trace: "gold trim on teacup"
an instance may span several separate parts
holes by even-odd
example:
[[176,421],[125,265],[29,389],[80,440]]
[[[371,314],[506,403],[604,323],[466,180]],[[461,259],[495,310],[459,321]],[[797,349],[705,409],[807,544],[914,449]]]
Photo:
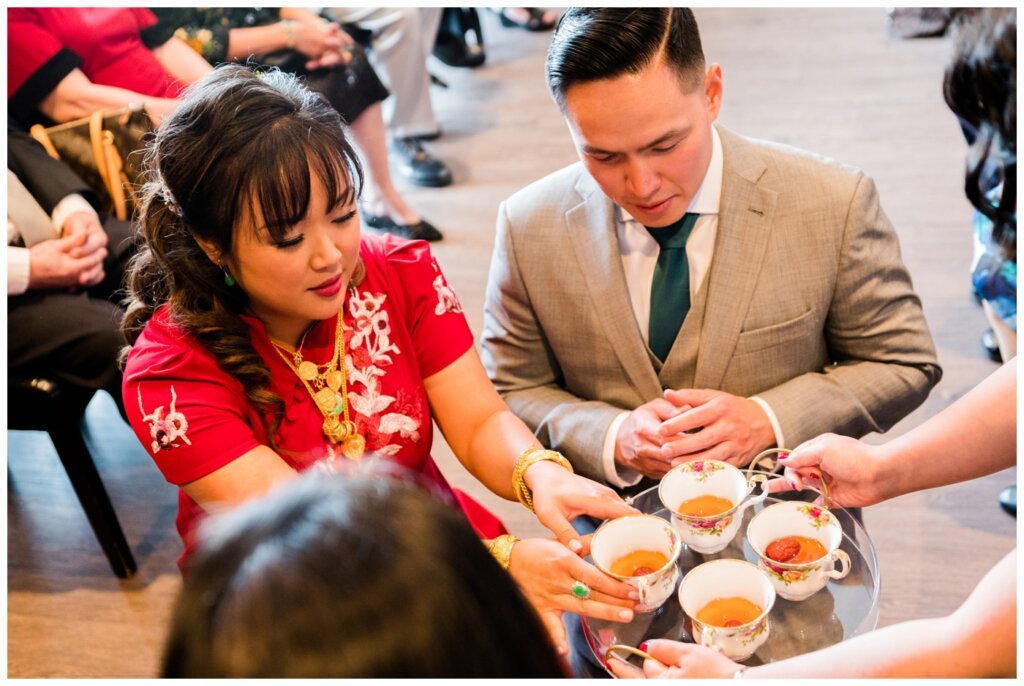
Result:
[[[669,522],[658,516],[646,514],[637,515],[626,515],[612,519],[606,520],[595,530],[591,537],[591,557],[596,567],[607,575],[620,580],[637,579],[645,579],[660,573],[674,565],[682,551],[682,542],[678,534]],[[601,530],[616,521],[633,518],[646,518],[653,519],[665,526],[672,543],[673,551],[667,563],[660,568],[646,575],[638,576],[624,576],[616,574],[607,569],[593,556],[593,541]]]
[[733,507],[726,511],[715,515],[704,516],[686,515],[678,513],[674,508],[667,503],[662,491],[666,479],[673,471],[683,471],[683,467],[691,463],[685,462],[675,466],[664,475],[658,485],[658,494],[660,502],[671,514],[685,521],[706,521],[722,519],[733,514],[746,500],[753,490],[752,484],[761,483],[762,489],[767,488],[768,475],[762,474],[756,474],[749,478],[745,476],[742,470],[726,462],[717,460],[694,460],[693,462],[700,461],[706,463],[712,462],[720,464],[738,473],[750,489]]
[[[694,624],[720,631],[733,631],[753,626],[767,617],[777,600],[778,594],[774,587],[761,569],[749,561],[732,558],[721,559],[708,561],[694,567],[686,574],[680,582],[676,593],[681,610]],[[682,593],[687,578],[696,570],[703,566],[726,562],[731,563],[741,563],[749,566],[755,570],[758,575],[766,580],[771,591],[771,600],[758,617],[745,624],[729,627],[720,627],[702,622],[687,613],[683,603]]]
[[662,664],[661,662],[648,653],[638,648],[623,644],[614,644],[605,649],[605,663],[612,657],[614,652],[625,652],[642,658],[646,660],[652,660],[657,663]]

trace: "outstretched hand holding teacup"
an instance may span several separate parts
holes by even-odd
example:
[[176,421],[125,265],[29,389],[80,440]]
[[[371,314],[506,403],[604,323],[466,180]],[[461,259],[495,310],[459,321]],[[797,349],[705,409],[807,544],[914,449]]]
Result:
[[895,475],[886,475],[887,451],[886,446],[873,446],[854,439],[833,434],[824,434],[802,444],[788,454],[779,457],[779,463],[785,467],[784,479],[777,479],[770,483],[769,490],[774,492],[790,489],[802,490],[807,485],[820,491],[822,477],[826,480],[830,502],[845,507],[860,507],[875,504],[896,493]]

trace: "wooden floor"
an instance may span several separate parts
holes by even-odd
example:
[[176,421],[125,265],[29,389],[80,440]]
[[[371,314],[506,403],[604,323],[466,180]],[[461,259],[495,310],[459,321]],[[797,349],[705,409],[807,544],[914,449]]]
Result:
[[[924,405],[890,432],[902,433],[946,406],[995,369],[978,346],[985,320],[968,287],[971,211],[962,194],[963,144],[957,125],[942,101],[940,84],[949,41],[938,39],[902,41],[887,36],[884,10],[746,10],[698,10],[706,56],[724,67],[725,103],[720,121],[740,133],[800,146],[863,168],[877,181],[885,210],[898,229],[905,255],[938,347],[945,376]],[[180,581],[174,562],[181,548],[173,527],[177,498],[115,412],[108,397],[98,397],[88,414],[99,454],[99,465],[140,566],[136,578],[120,583],[111,574],[46,437],[36,433],[9,434],[8,499],[8,670],[11,677],[147,677],[157,673],[166,621]],[[444,189],[408,189],[408,198],[447,235],[435,250],[465,308],[475,334],[481,332],[483,295],[498,203],[520,187],[576,159],[567,131],[544,86],[543,63],[549,35],[501,29],[490,12],[484,16],[488,64],[474,71],[438,68],[451,89],[436,92],[437,111],[446,135],[433,146],[452,166],[456,184]],[[987,569],[1016,544],[1016,522],[997,508],[997,493],[1016,479],[1015,469],[967,484],[906,496],[870,509],[864,515],[882,567],[881,625],[948,612],[958,605]],[[451,479],[494,507],[517,534],[539,532],[520,506],[497,500],[466,476],[439,438],[434,453]]]

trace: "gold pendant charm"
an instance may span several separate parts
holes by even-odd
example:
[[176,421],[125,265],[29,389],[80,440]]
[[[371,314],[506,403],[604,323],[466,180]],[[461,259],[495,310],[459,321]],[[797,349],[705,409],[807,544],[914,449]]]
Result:
[[365,451],[365,438],[357,433],[355,433],[343,442],[343,454],[349,459],[355,461],[361,460]]
[[312,362],[308,361],[303,361],[298,367],[298,374],[300,378],[306,381],[312,381],[318,376],[318,366]]
[[342,387],[343,378],[342,373],[336,369],[327,373],[326,380],[327,386],[334,391],[338,391]]
[[338,394],[329,388],[323,388],[316,392],[314,398],[316,403],[322,414],[327,415],[336,407],[338,400]]
[[352,432],[347,423],[339,421],[336,416],[330,416],[323,421],[322,428],[324,435],[334,443],[342,443],[348,439]]

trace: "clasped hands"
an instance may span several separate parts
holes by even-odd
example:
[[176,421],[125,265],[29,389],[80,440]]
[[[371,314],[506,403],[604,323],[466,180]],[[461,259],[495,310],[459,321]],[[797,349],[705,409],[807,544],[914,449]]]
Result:
[[289,16],[294,22],[293,26],[295,49],[309,58],[305,66],[310,71],[332,67],[342,63],[347,63],[351,58],[350,46],[354,44],[354,40],[335,22],[328,21],[307,10],[301,10],[294,8]]
[[720,391],[705,389],[667,389],[662,396],[635,408],[620,426],[616,439],[615,460],[620,465],[654,479],[660,479],[669,469],[682,462],[713,459],[724,461],[742,467],[749,463],[757,453],[775,444],[775,437],[768,417],[758,402]]
[[69,214],[62,225],[62,237],[40,242],[30,247],[30,263],[29,288],[36,290],[86,288],[97,285],[105,276],[103,262],[107,254],[107,236],[95,213],[80,211]]

